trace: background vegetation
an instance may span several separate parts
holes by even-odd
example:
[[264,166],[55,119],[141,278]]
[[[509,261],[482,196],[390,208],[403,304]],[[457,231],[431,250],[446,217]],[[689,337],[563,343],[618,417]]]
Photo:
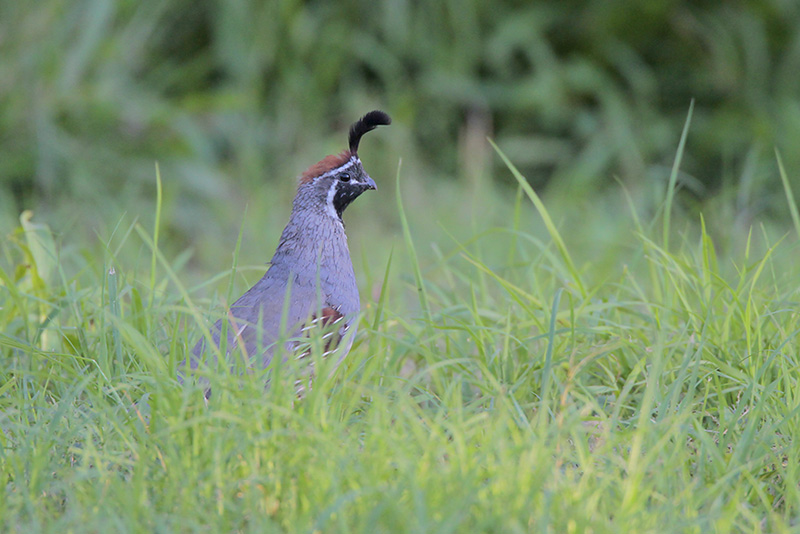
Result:
[[513,184],[486,148],[485,137],[492,136],[534,185],[567,190],[580,201],[620,179],[633,190],[663,190],[678,135],[692,97],[697,101],[690,148],[679,181],[691,194],[687,201],[706,200],[724,190],[734,195],[748,218],[787,215],[780,188],[776,186],[773,147],[781,148],[790,169],[800,164],[794,140],[800,136],[800,9],[794,1],[774,0],[740,3],[656,1],[418,2],[261,2],[83,0],[79,2],[51,0],[32,3],[3,2],[0,77],[0,177],[5,225],[24,207],[72,213],[75,202],[104,208],[95,221],[74,220],[79,229],[122,212],[146,213],[153,196],[153,161],[160,162],[165,178],[167,228],[192,241],[219,226],[220,207],[275,188],[342,143],[333,136],[369,107],[385,107],[397,120],[392,132],[383,136],[373,167],[377,176],[390,175],[399,156],[405,159],[410,175],[429,181],[487,179]]
[[[46,0],[0,3],[0,484],[0,526],[8,531],[328,531],[791,532],[798,528],[798,313],[798,216],[794,195],[800,187],[800,4],[786,0],[742,2],[619,1],[453,2],[376,0],[371,2]],[[210,375],[216,395],[207,407],[196,389],[177,387],[174,369],[205,323],[262,274],[288,213],[296,175],[325,155],[343,149],[349,122],[372,108],[386,109],[396,122],[364,139],[361,158],[380,187],[350,207],[345,217],[363,296],[362,332],[345,364],[301,401],[289,391],[296,368],[278,369],[266,393],[261,376]]]

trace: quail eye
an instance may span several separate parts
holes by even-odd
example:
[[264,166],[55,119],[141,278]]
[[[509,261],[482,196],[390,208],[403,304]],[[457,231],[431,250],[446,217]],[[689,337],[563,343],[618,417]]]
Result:
[[350,173],[346,172],[342,172],[339,177],[341,181],[348,182],[350,181],[351,177]]

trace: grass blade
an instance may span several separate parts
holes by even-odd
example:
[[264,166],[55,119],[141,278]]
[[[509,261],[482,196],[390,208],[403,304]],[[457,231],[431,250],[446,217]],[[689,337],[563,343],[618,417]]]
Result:
[[800,238],[800,216],[790,183],[784,167],[780,153],[776,147],[775,152],[779,170],[780,177],[783,184],[795,230]]
[[150,294],[148,307],[152,307],[155,293],[156,275],[157,260],[156,251],[158,248],[161,220],[162,204],[162,184],[159,165],[156,161],[155,167],[156,173],[156,195],[155,218],[152,242],[153,246],[151,257],[150,288]]
[[432,322],[432,317],[425,287],[416,250],[411,235],[410,229],[403,205],[400,184],[400,174],[402,163],[402,159],[398,165],[396,181],[396,194],[398,210],[403,231],[404,240],[408,251],[414,274],[415,283],[418,295],[424,318],[429,326]]
[[671,215],[678,175],[692,118],[694,105],[694,100],[692,99],[684,126],[681,135],[678,148],[671,171],[667,191],[664,212],[664,221],[662,239],[663,249],[669,251],[669,235],[671,223]]
[[542,218],[546,227],[570,273],[582,296],[586,297],[587,293],[586,289],[576,268],[567,248],[550,215],[544,204],[525,178],[491,139],[489,141],[524,191],[532,202]]

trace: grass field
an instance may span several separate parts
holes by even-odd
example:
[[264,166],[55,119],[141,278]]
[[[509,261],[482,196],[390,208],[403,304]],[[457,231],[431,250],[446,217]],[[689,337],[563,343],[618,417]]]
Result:
[[[650,211],[622,187],[575,206],[566,198],[541,200],[518,174],[517,196],[508,198],[489,188],[473,194],[471,215],[452,215],[446,191],[437,191],[428,204],[399,167],[394,230],[372,240],[366,211],[345,214],[362,288],[363,313],[359,336],[349,357],[331,376],[331,361],[320,361],[313,389],[301,400],[293,393],[294,367],[272,368],[271,387],[264,392],[262,375],[209,374],[215,393],[207,406],[199,388],[178,386],[175,369],[211,316],[263,273],[263,265],[240,264],[242,256],[266,259],[281,227],[269,226],[258,250],[245,254],[235,241],[217,245],[232,265],[217,275],[185,275],[191,253],[167,254],[160,244],[161,203],[142,219],[111,221],[94,241],[76,240],[23,213],[20,227],[3,239],[0,277],[0,474],[5,495],[0,501],[0,531],[9,532],[796,532],[800,525],[800,446],[793,440],[800,433],[798,247],[800,221],[787,176],[775,170],[775,180],[784,182],[795,228],[737,219],[732,201],[701,217],[682,214],[675,195],[682,144],[669,186],[661,187]],[[391,185],[384,180],[378,195],[358,201],[390,212]]]

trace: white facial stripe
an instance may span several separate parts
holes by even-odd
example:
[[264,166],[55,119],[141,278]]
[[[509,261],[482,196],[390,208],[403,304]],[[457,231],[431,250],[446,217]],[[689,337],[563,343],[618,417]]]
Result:
[[[325,209],[326,213],[335,219],[340,220],[333,203],[337,189],[338,181],[333,181],[327,193],[326,204]],[[330,170],[318,176],[315,180],[334,176],[340,173],[348,170],[360,163],[359,157],[353,156],[344,164],[339,167]]]
[[357,157],[353,156],[346,163],[339,167],[330,170],[320,175],[318,178],[323,178],[332,176],[339,173],[347,170],[361,162]]
[[338,182],[334,180],[331,185],[327,194],[326,205],[325,209],[327,214],[337,220],[341,220],[337,213],[334,207],[334,197],[336,193]]

